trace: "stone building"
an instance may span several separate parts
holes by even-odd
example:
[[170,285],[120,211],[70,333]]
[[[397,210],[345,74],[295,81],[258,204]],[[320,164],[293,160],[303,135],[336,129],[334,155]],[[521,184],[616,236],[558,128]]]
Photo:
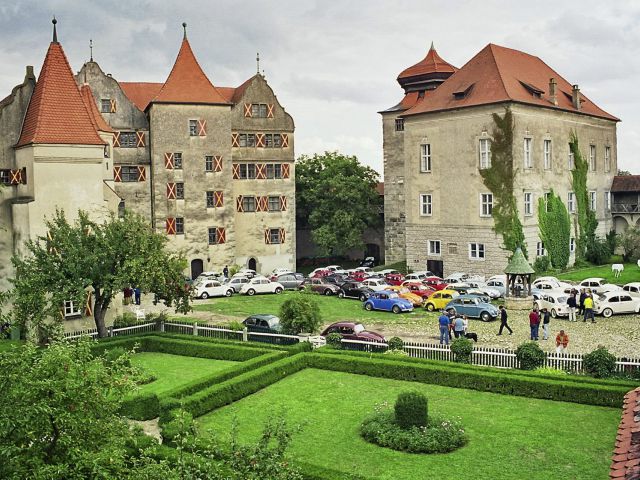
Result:
[[614,177],[611,189],[611,213],[613,217],[613,227],[617,234],[622,234],[630,227],[640,227],[640,175],[622,175]]
[[616,128],[618,119],[598,107],[540,59],[516,50],[489,44],[459,69],[444,61],[432,47],[422,61],[401,73],[398,79],[406,94],[398,105],[382,112],[384,145],[385,209],[385,242],[387,263],[403,260],[412,268],[425,268],[443,274],[459,271],[488,275],[503,272],[509,254],[503,248],[502,239],[493,232],[493,195],[484,184],[479,170],[491,166],[491,135],[494,127],[493,114],[503,115],[507,106],[514,116],[513,146],[514,191],[525,236],[530,261],[545,253],[539,234],[537,216],[538,200],[551,190],[565,200],[573,220],[576,204],[571,185],[572,156],[569,147],[570,133],[576,131],[583,156],[590,165],[587,182],[591,206],[596,211],[599,224],[598,234],[604,235],[611,228],[610,189],[617,167]]

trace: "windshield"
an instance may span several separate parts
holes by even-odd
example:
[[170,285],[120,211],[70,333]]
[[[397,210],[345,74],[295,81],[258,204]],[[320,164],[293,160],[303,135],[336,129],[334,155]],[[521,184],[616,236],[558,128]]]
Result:
[[565,296],[561,296],[557,298],[557,302],[561,304],[567,303],[568,297]]

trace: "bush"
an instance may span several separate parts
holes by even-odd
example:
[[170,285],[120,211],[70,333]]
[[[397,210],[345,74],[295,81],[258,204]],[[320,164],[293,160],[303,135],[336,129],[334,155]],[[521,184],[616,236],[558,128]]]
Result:
[[395,423],[401,428],[408,429],[414,427],[424,427],[427,425],[428,413],[428,404],[427,399],[422,393],[415,391],[410,392],[404,392],[399,395],[395,403],[394,409],[395,415]]
[[282,303],[280,308],[279,315],[283,333],[292,334],[298,334],[302,332],[313,333],[318,330],[321,323],[321,319],[320,310],[317,302],[313,297],[302,295],[296,295]]
[[521,369],[526,370],[532,370],[544,366],[545,357],[545,353],[536,342],[527,342],[517,347],[516,352],[516,358],[518,359]]
[[116,316],[113,323],[113,328],[122,328],[136,325],[140,322],[136,319],[136,315],[130,312],[125,312],[120,315]]
[[586,247],[585,258],[590,262],[596,265],[602,265],[607,264],[613,252],[610,248],[609,243],[605,240],[596,237],[592,240],[587,243]]
[[107,363],[112,364],[119,359],[124,356],[121,360],[125,366],[130,367],[131,363],[128,353],[129,353],[124,347],[120,346],[115,347],[105,351],[104,356]]
[[607,378],[614,375],[616,367],[616,357],[612,354],[603,346],[599,346],[597,349],[583,356],[583,367],[588,374],[596,378]]
[[623,262],[634,262],[640,255],[640,228],[629,226],[621,236],[619,242],[623,252]]
[[241,322],[237,321],[233,321],[226,326],[226,327],[231,330],[238,331],[243,331],[245,327]]
[[336,332],[333,332],[326,336],[326,344],[331,347],[335,349],[341,349],[342,347],[342,335]]
[[388,340],[388,346],[389,350],[403,350],[404,345],[404,341],[400,338],[396,336],[395,336]]
[[188,412],[182,409],[176,409],[171,411],[166,422],[161,425],[161,431],[164,445],[171,446],[175,446],[179,439],[191,435],[195,436],[197,433],[197,429],[192,415]]
[[451,343],[450,348],[454,356],[455,361],[459,363],[471,363],[471,358],[473,350],[473,345],[472,340],[462,337],[456,339]]
[[612,256],[615,252],[616,248],[619,244],[619,238],[615,230],[611,229],[607,234],[605,238],[605,240],[608,246],[608,248]]
[[551,263],[549,257],[545,255],[546,256],[538,256],[535,260],[533,264],[533,267],[536,273],[542,273],[546,272],[550,269],[551,265]]

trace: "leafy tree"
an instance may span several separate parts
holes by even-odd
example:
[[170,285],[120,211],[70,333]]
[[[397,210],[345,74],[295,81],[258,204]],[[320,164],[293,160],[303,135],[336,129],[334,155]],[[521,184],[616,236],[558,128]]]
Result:
[[617,172],[617,175],[620,176],[628,176],[633,175],[629,172],[631,171],[624,170],[620,170],[620,168]]
[[574,158],[574,168],[572,172],[572,185],[576,200],[576,218],[574,224],[576,243],[575,254],[576,252],[576,259],[581,259],[585,258],[586,251],[589,244],[595,242],[595,232],[598,223],[595,212],[590,209],[589,204],[589,194],[587,188],[587,183],[588,163],[583,157],[579,147],[578,138],[576,133],[572,132],[570,138],[570,149]]
[[620,245],[623,251],[623,258],[624,262],[628,262],[635,261],[640,255],[640,229],[637,227],[633,227],[629,226],[626,230],[620,237]]
[[563,269],[568,265],[570,254],[570,247],[571,225],[568,213],[566,208],[560,197],[551,190],[546,198],[540,198],[538,208],[538,220],[540,233],[540,237],[543,242],[551,263],[554,268]]
[[280,308],[279,315],[282,327],[284,333],[293,334],[297,334],[302,332],[313,333],[318,329],[322,321],[319,307],[317,301],[309,295],[299,294],[290,298],[283,303]]
[[485,185],[493,194],[492,216],[494,220],[494,232],[502,236],[505,249],[513,253],[519,246],[527,258],[527,251],[522,224],[519,218],[516,199],[514,193],[513,144],[514,119],[510,108],[506,108],[503,117],[495,113],[492,115],[494,123],[491,142],[491,167],[479,170]]
[[297,219],[300,225],[308,224],[311,229],[312,238],[324,254],[341,254],[352,248],[363,247],[362,236],[366,227],[378,225],[380,221],[379,210],[381,201],[376,189],[379,176],[374,170],[361,164],[355,156],[348,156],[335,152],[326,152],[322,155],[302,156],[296,162],[296,197]]
[[[155,233],[142,217],[128,212],[120,219],[113,215],[104,224],[91,221],[86,212],[80,211],[77,219],[72,225],[66,218],[63,211],[57,211],[53,219],[45,221],[48,231],[48,235],[28,241],[26,245],[26,255],[12,257],[16,273],[13,283],[14,322],[25,327],[29,336],[49,337],[61,326],[62,310],[65,301],[72,300],[77,307],[89,304],[100,337],[106,337],[105,315],[115,295],[126,287],[135,285],[145,292],[152,292],[168,306],[175,306],[176,310],[185,313],[189,311],[189,294],[184,287],[183,271],[186,266],[186,260],[180,255],[169,253],[165,250],[166,239],[164,235]],[[92,300],[88,302],[89,296],[90,291]]]

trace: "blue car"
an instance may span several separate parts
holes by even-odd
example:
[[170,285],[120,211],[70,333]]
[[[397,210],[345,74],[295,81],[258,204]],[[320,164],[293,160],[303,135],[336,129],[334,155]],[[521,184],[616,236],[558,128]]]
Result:
[[397,293],[388,291],[378,291],[376,292],[372,292],[367,300],[363,304],[364,308],[369,311],[374,310],[390,311],[394,313],[409,312],[413,311],[413,306],[412,302],[406,299],[399,297]]
[[486,322],[496,319],[499,313],[498,308],[494,305],[483,300],[479,297],[474,295],[459,295],[450,301],[445,307],[445,311],[452,309],[456,313],[460,315],[465,315],[474,318],[478,318],[485,322]]

